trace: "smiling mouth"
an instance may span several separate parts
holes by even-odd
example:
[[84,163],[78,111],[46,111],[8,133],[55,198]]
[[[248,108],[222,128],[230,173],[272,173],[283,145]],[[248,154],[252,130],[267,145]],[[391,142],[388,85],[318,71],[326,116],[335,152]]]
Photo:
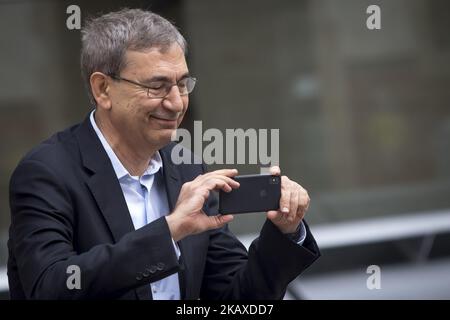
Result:
[[154,116],[149,117],[154,120],[158,125],[159,127],[169,129],[173,129],[177,127],[178,126],[178,122],[177,119],[170,119],[162,118]]
[[176,118],[174,119],[168,119],[155,116],[151,116],[151,117],[156,119],[159,120],[169,122],[173,122],[177,120]]

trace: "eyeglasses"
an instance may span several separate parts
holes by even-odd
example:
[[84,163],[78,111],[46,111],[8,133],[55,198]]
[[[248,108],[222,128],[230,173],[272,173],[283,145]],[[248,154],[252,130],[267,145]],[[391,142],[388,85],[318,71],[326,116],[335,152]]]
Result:
[[180,95],[182,96],[190,94],[193,90],[195,86],[197,79],[193,77],[187,77],[180,79],[177,83],[173,84],[166,81],[153,81],[146,85],[140,83],[135,81],[120,77],[114,74],[108,75],[113,79],[119,81],[124,81],[138,86],[147,90],[147,97],[153,99],[161,98],[165,98],[169,93],[172,87],[176,85],[178,88]]

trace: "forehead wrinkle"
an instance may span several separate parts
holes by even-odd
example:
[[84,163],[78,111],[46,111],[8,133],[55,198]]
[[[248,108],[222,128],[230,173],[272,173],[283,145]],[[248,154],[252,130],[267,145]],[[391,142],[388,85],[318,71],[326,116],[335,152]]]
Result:
[[[139,51],[130,51],[126,53],[127,67],[132,67],[133,70],[129,70],[130,73],[136,76],[141,73],[140,70],[145,70],[146,76],[151,77],[154,75],[159,76],[168,76],[177,78],[177,75],[183,76],[184,74],[189,72],[187,66],[186,61],[182,52],[174,57],[154,48],[145,52]],[[138,58],[133,59],[129,59],[129,53],[137,53]],[[147,55],[153,53],[157,53],[156,57],[150,57]],[[151,63],[155,59],[155,64]],[[143,57],[140,60],[138,57]]]

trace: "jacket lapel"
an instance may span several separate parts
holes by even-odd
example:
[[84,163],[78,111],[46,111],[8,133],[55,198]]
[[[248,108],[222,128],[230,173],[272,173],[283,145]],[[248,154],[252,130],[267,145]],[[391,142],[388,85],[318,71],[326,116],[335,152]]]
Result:
[[119,241],[125,234],[134,230],[134,228],[123,193],[120,186],[109,158],[90,123],[89,117],[87,117],[76,133],[79,144],[83,165],[93,173],[87,180],[87,184],[97,203],[113,236],[115,242]]
[[[87,185],[91,192],[104,218],[114,240],[114,242],[118,242],[125,234],[135,230],[123,193],[109,158],[94,130],[91,125],[89,115],[76,131],[76,133],[83,165],[89,170],[91,174],[87,181]],[[141,299],[152,299],[150,285],[145,285],[135,289],[136,295]]]
[[171,212],[174,210],[179,194],[182,185],[182,181],[179,172],[176,167],[171,160],[171,155],[172,145],[168,145],[160,150],[160,154],[163,162],[163,172],[165,185],[169,204],[169,208]]
[[[171,151],[174,144],[171,144],[160,150],[160,152],[163,162],[163,167],[164,179],[169,205],[170,213],[174,210],[177,201],[183,182],[180,176],[175,164],[171,161]],[[186,238],[177,242],[181,254],[179,260],[180,266],[179,275],[180,293],[180,297],[182,300],[189,299],[186,295],[188,284],[189,277],[187,277],[187,270],[185,262],[186,252],[188,248],[186,245]]]

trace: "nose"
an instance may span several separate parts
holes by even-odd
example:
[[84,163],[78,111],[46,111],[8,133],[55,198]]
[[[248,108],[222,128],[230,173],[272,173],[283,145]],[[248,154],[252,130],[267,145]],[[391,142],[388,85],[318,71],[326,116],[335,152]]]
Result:
[[166,108],[171,110],[175,112],[181,112],[183,109],[183,100],[181,95],[180,94],[179,89],[177,85],[173,85],[170,90],[169,92],[163,100],[163,106]]

